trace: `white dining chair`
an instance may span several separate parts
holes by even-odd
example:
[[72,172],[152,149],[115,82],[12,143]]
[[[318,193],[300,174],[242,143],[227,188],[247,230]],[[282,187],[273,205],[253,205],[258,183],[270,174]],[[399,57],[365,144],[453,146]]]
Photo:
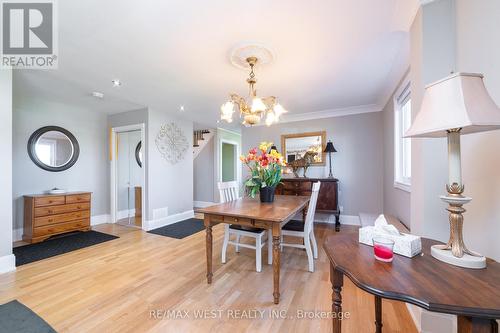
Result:
[[[304,222],[293,220],[287,223],[282,227],[281,246],[281,251],[284,245],[285,246],[305,249],[308,257],[308,268],[310,272],[314,272],[314,259],[318,259],[318,251],[317,244],[314,233],[314,218],[317,200],[321,183],[319,182],[313,183],[311,196],[305,220]],[[299,237],[303,239],[303,244],[291,243],[283,243],[283,236]]]
[[[250,248],[256,250],[256,271],[261,273],[262,267],[262,249],[265,245],[268,238],[268,232],[264,229],[235,225],[225,224],[224,238],[222,250],[222,263],[226,263],[226,254],[228,245],[234,245],[236,252],[239,252],[240,247]],[[221,203],[229,202],[239,198],[239,189],[238,184],[235,180],[230,182],[219,182],[218,185]],[[250,237],[255,239],[255,245],[240,243],[240,237]],[[272,264],[272,252],[271,248],[272,244],[268,240],[268,263]],[[235,236],[235,241],[233,241],[229,238],[233,235]]]

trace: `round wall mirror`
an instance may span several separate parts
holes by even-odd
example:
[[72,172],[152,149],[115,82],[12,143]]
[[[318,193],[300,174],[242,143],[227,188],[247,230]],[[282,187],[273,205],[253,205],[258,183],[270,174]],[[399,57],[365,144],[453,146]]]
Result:
[[45,170],[55,172],[66,170],[75,164],[79,155],[79,146],[77,140],[70,132],[63,128],[55,126],[46,126],[35,131],[29,138],[27,147],[29,156],[36,165]]
[[135,156],[137,164],[141,167],[142,167],[143,156],[142,149],[142,143],[140,140],[136,147],[135,152]]

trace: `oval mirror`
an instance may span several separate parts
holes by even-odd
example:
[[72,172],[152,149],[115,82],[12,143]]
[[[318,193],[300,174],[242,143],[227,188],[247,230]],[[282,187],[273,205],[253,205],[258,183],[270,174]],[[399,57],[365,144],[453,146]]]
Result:
[[139,141],[139,142],[136,147],[135,154],[136,161],[139,166],[142,167],[143,156],[142,151],[142,141]]
[[55,126],[47,126],[39,129],[32,134],[28,142],[28,153],[31,159],[36,165],[45,170],[55,172],[66,170],[76,163],[79,155],[79,146],[77,140],[70,132],[63,128]]

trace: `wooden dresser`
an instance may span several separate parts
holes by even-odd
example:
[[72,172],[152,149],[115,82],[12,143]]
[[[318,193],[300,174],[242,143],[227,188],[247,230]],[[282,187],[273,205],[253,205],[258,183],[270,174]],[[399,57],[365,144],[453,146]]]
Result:
[[340,231],[340,212],[338,206],[338,179],[334,178],[282,178],[282,184],[278,185],[275,193],[281,195],[301,195],[310,196],[313,182],[321,181],[321,185],[316,208],[316,212],[334,214],[336,219],[335,230]]
[[34,243],[42,241],[54,235],[79,230],[85,231],[90,230],[91,196],[91,192],[67,192],[69,193],[53,195],[49,194],[24,195],[24,227],[23,240],[30,243]]

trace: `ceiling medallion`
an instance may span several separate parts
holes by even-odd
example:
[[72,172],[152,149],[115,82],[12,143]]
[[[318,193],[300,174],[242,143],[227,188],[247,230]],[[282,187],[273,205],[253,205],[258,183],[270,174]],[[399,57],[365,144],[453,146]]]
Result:
[[[231,124],[237,105],[241,118],[243,119],[242,124],[246,126],[252,126],[260,123],[263,117],[267,126],[271,125],[278,122],[281,115],[287,112],[277,101],[277,97],[271,96],[262,98],[258,97],[255,87],[257,80],[254,72],[254,68],[257,64],[270,62],[273,58],[273,54],[267,49],[261,46],[249,45],[234,49],[231,55],[231,62],[236,66],[242,68],[250,68],[249,78],[246,80],[249,86],[249,101],[235,93],[230,94],[230,99],[221,106],[221,119]],[[256,55],[257,53],[263,57],[263,61]]]

